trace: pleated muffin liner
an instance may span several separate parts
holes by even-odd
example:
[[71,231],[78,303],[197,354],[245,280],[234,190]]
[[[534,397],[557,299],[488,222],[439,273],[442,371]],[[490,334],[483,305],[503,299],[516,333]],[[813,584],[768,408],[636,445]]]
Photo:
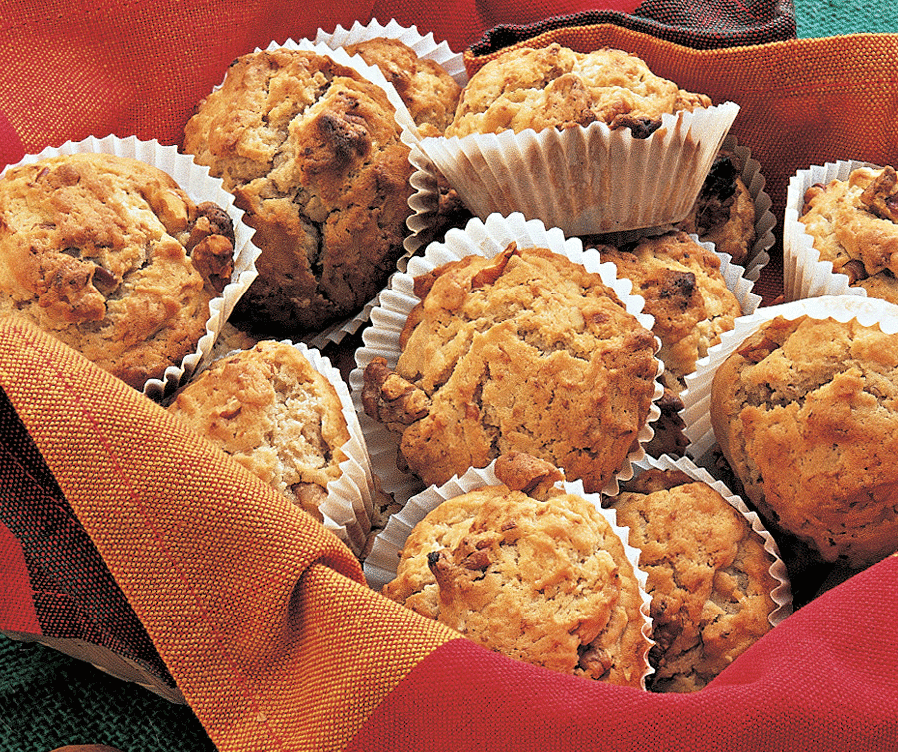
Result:
[[[570,236],[624,231],[678,222],[688,214],[740,107],[731,101],[705,108],[662,115],[662,125],[646,139],[635,139],[628,128],[610,129],[606,123],[593,123],[586,127],[554,128],[447,137],[426,137],[413,147],[413,152],[420,151],[450,182],[471,212],[482,219],[493,213],[521,212],[527,219],[538,218],[548,226],[557,226]],[[415,155],[412,163],[427,164]]]
[[758,514],[749,508],[741,497],[730,490],[723,481],[715,478],[705,469],[697,465],[688,457],[674,458],[666,454],[656,458],[647,455],[644,459],[634,462],[634,478],[647,469],[670,470],[679,470],[695,481],[703,482],[719,493],[727,503],[744,517],[753,531],[762,539],[765,552],[772,558],[768,572],[777,583],[770,593],[775,606],[767,618],[771,626],[776,626],[793,612],[793,603],[790,579],[778,546],[773,537],[766,528]]
[[145,395],[157,401],[172,393],[208,360],[221,330],[236,304],[257,275],[255,263],[261,251],[252,241],[255,231],[244,222],[244,212],[235,206],[233,196],[223,188],[222,180],[209,176],[208,168],[197,164],[191,156],[179,153],[176,147],[162,145],[156,140],[140,140],[133,136],[122,138],[111,135],[103,138],[89,137],[80,141],[69,141],[56,148],[48,147],[39,153],[25,156],[17,165],[10,165],[6,169],[58,156],[66,156],[78,153],[99,153],[131,158],[154,166],[171,176],[196,205],[208,200],[225,210],[232,220],[235,235],[234,254],[234,268],[230,282],[220,295],[211,299],[204,334],[197,343],[195,351],[185,356],[179,365],[166,367],[162,377],[148,379],[142,390]]
[[800,170],[790,178],[784,215],[783,238],[783,266],[784,298],[789,301],[824,295],[848,295],[867,296],[867,290],[858,286],[850,286],[848,276],[834,271],[832,262],[821,259],[820,254],[814,246],[814,240],[798,217],[802,215],[805,191],[815,184],[827,184],[833,180],[847,181],[852,171],[860,167],[876,167],[870,163],[851,160],[842,160]]
[[[469,468],[462,476],[457,475],[440,486],[430,486],[409,499],[402,510],[392,516],[385,527],[376,537],[370,552],[363,565],[366,579],[370,587],[378,592],[389,582],[395,579],[402,549],[413,528],[430,512],[447,500],[485,486],[501,484],[494,471],[495,459],[486,468]],[[639,585],[641,600],[640,611],[643,621],[641,629],[645,642],[642,658],[646,668],[641,681],[644,690],[647,677],[655,671],[649,664],[648,652],[655,643],[652,637],[652,620],[650,614],[651,599],[647,589],[647,573],[639,567],[639,551],[628,543],[628,528],[618,525],[616,511],[602,507],[600,494],[585,492],[581,481],[562,481],[555,482],[555,487],[567,493],[581,497],[592,504],[607,522],[622,543],[626,556],[632,567]]]
[[684,407],[681,414],[686,424],[684,432],[689,442],[685,453],[701,467],[713,467],[712,451],[717,444],[710,418],[711,385],[716,371],[729,355],[737,349],[765,323],[779,316],[792,320],[805,315],[819,319],[831,318],[844,323],[854,318],[865,327],[877,325],[886,333],[898,333],[898,307],[881,299],[856,295],[826,295],[758,308],[753,314],[738,318],[733,329],[723,334],[720,343],[709,349],[708,356],[700,360],[695,371],[686,377],[686,388],[681,395]]
[[[413,290],[415,277],[428,272],[441,265],[474,254],[490,258],[501,252],[513,241],[521,248],[543,247],[583,265],[588,271],[599,274],[603,282],[615,292],[627,310],[650,332],[654,323],[653,317],[643,312],[644,299],[631,293],[632,284],[629,280],[617,277],[617,267],[609,262],[602,262],[596,250],[584,250],[578,238],[566,239],[559,228],[547,228],[540,220],[526,220],[522,214],[515,213],[508,217],[492,214],[485,223],[476,218],[471,219],[464,229],[450,228],[443,243],[434,242],[428,245],[423,255],[410,259],[407,272],[394,274],[389,288],[380,293],[377,305],[371,310],[371,325],[363,331],[363,346],[355,351],[356,368],[349,375],[350,389],[371,454],[372,465],[386,492],[391,494],[398,505],[404,505],[411,496],[423,490],[424,485],[416,475],[398,470],[396,459],[401,437],[367,415],[362,404],[361,394],[364,383],[364,370],[374,357],[381,356],[394,368],[401,353],[399,338],[409,313],[419,301]],[[655,435],[651,425],[661,414],[656,402],[664,392],[659,379],[664,364],[659,359],[653,399],[646,422],[639,432],[635,447],[625,459],[616,476],[609,480],[602,492],[616,493],[618,477],[625,480],[632,476],[631,462],[645,455],[644,446]],[[660,349],[660,343],[655,336],[655,353]]]

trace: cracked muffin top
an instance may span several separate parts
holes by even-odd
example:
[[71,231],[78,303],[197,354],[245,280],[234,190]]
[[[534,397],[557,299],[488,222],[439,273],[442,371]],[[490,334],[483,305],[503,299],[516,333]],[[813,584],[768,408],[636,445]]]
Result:
[[375,358],[365,367],[362,400],[367,414],[401,435],[398,462],[428,484],[440,484],[472,467],[484,467],[499,455],[512,450],[524,451],[563,468],[569,480],[582,479],[587,492],[599,490],[621,469],[647,423],[656,385],[655,337],[626,308],[598,274],[546,248],[519,248],[514,244],[492,258],[474,255],[449,263],[415,279],[415,293],[421,301],[410,312],[399,342],[402,350],[394,370],[381,358]]
[[511,50],[488,62],[470,78],[463,90],[453,123],[446,130],[446,136],[463,136],[475,133],[497,133],[508,130],[516,132],[531,128],[537,131],[551,127],[562,129],[602,122],[614,129],[625,127],[630,129],[634,137],[645,138],[658,128],[663,114],[711,106],[711,99],[705,95],[683,91],[677,84],[653,74],[643,60],[622,50],[605,48],[583,54],[553,42],[547,47],[535,49],[524,47]]
[[635,292],[645,299],[644,311],[654,317],[653,331],[662,342],[658,356],[666,366],[662,379],[666,387],[678,396],[685,386],[685,377],[695,370],[696,362],[707,355],[708,348],[719,342],[722,333],[733,328],[735,318],[743,314],[735,293],[729,290],[720,269],[720,258],[683,232],[670,232],[662,235],[647,237],[623,247],[598,246],[602,261],[612,261],[618,267],[618,276],[632,280]]
[[186,355],[194,352],[209,320],[209,301],[225,288],[233,272],[234,228],[228,213],[213,203],[195,204],[166,172],[138,160],[100,153],[82,153],[50,158],[10,168],[0,180],[0,316],[20,315],[75,349],[97,365],[140,390],[149,378],[161,378],[168,366],[178,366]]
[[822,260],[832,262],[834,272],[847,275],[851,286],[865,288],[870,295],[898,304],[898,183],[898,174],[893,167],[881,168],[860,167],[852,171],[847,180],[833,180],[827,185],[813,185],[806,190],[800,218]]
[[441,65],[432,59],[418,57],[414,50],[399,40],[387,38],[374,38],[345,46],[344,50],[350,55],[357,54],[370,65],[377,66],[394,87],[408,109],[422,136],[441,135],[452,121],[462,89]]
[[253,241],[262,250],[256,265],[259,275],[235,309],[233,321],[257,333],[283,337],[322,330],[329,323],[356,313],[381,289],[402,253],[409,207],[411,165],[393,107],[385,91],[349,67],[314,52],[278,49],[245,54],[232,64],[221,87],[203,100],[185,127],[184,149],[225,183],[256,233]]
[[615,509],[618,523],[629,528],[629,544],[640,551],[639,566],[647,575],[646,587],[651,597],[652,637],[655,642],[648,655],[655,671],[649,678],[649,687],[655,691],[691,692],[702,688],[772,627],[768,618],[776,606],[770,594],[779,583],[769,573],[774,558],[764,550],[763,538],[752,530],[748,520],[712,487],[679,471],[651,469],[622,484],[622,493],[602,500],[603,505]]
[[333,386],[295,346],[285,342],[261,341],[250,349],[221,358],[179,390],[167,409],[197,433],[212,442],[261,479],[321,522],[322,516],[318,508],[326,497],[327,483],[340,477],[339,463],[347,458],[341,448],[350,438],[339,397]]
[[863,326],[855,318],[844,323],[831,319],[817,319],[806,315],[790,321],[780,316],[762,326],[723,361],[712,378],[709,417],[720,449],[749,497],[770,528],[778,528],[806,541],[826,561],[861,567],[875,562],[898,549],[898,408],[898,334],[886,334],[877,326]]
[[384,595],[425,616],[440,621],[494,651],[553,670],[639,688],[646,669],[641,589],[619,535],[590,501],[552,485],[563,476],[551,464],[515,453],[496,460],[495,471],[501,484],[484,486],[444,501],[415,526],[403,546],[397,576],[382,589]]

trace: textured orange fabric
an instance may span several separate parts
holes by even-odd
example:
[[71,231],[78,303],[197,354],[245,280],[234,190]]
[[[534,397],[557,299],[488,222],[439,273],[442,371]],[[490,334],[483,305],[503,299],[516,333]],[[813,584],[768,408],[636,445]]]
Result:
[[341,749],[379,702],[427,653],[459,635],[375,595],[364,583],[358,562],[340,541],[216,449],[192,435],[159,406],[29,325],[7,321],[0,326],[0,383],[36,443],[68,501],[128,599],[191,706],[220,750]]

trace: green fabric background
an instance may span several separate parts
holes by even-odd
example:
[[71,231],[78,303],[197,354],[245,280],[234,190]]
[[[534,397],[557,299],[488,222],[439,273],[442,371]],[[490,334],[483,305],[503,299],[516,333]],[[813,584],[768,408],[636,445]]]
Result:
[[[139,687],[119,681],[88,665],[37,644],[23,643],[0,637],[0,752],[45,752],[67,744],[106,744],[128,752],[213,752],[214,747],[188,707],[174,705]],[[871,3],[839,0],[795,0],[797,36],[807,38],[866,32],[898,32],[898,16],[892,4],[882,0]]]

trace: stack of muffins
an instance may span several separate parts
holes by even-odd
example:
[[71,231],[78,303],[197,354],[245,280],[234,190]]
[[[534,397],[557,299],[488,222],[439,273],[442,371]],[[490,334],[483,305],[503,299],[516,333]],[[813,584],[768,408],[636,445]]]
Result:
[[19,316],[53,333],[110,373],[162,403],[182,430],[200,434],[275,490],[275,498],[340,535],[363,563],[372,589],[495,650],[554,670],[661,692],[699,691],[792,611],[837,578],[894,553],[898,515],[894,455],[898,401],[898,266],[898,179],[891,167],[848,163],[812,168],[794,178],[784,225],[785,303],[762,307],[752,287],[769,260],[775,222],[757,161],[728,132],[739,106],[685,90],[624,50],[515,47],[495,56],[469,77],[460,56],[414,29],[374,22],[255,50],[235,60],[186,123],[177,169],[168,169],[170,147],[119,139],[91,140],[27,158],[0,177],[0,314]]

